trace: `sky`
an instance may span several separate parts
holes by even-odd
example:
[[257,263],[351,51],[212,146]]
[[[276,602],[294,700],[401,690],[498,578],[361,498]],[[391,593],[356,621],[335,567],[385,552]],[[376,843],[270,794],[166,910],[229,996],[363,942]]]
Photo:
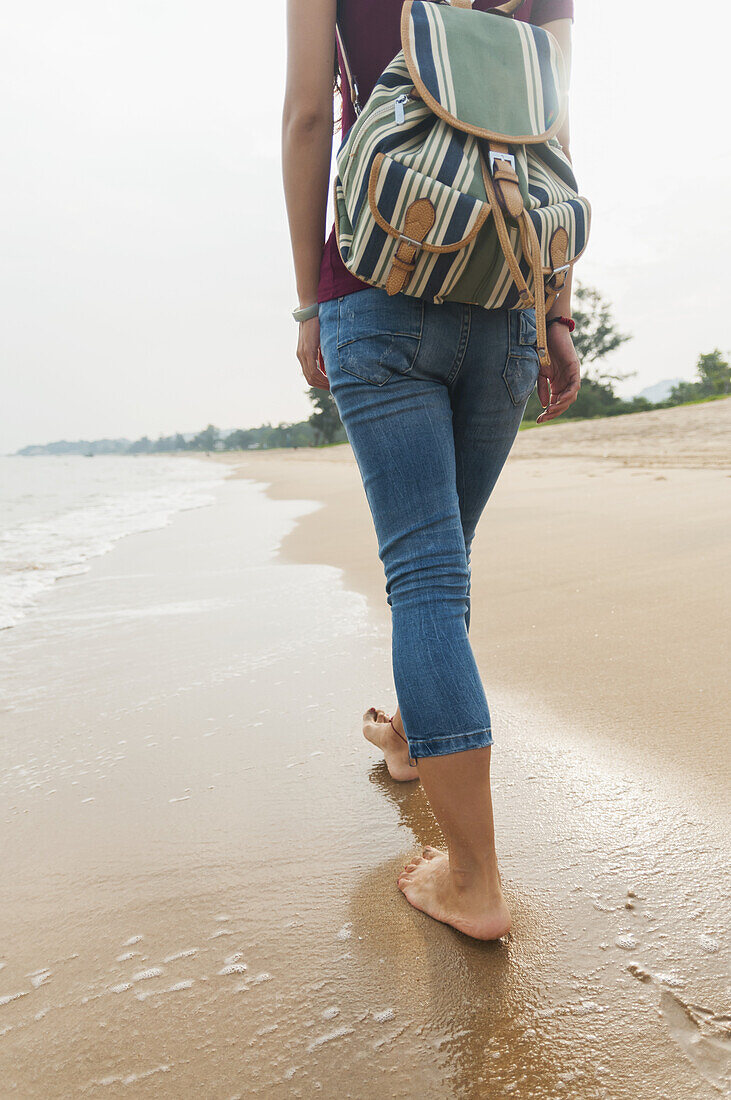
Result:
[[[60,439],[156,436],[205,427],[245,427],[303,419],[312,411],[295,351],[297,328],[290,311],[297,304],[281,174],[281,122],[286,58],[285,0],[257,4],[218,0],[5,0],[0,45],[0,147],[3,218],[0,227],[0,452]],[[728,71],[726,4],[711,0],[696,18],[688,3],[576,0],[571,106],[571,151],[580,191],[592,202],[591,243],[575,269],[575,280],[594,287],[611,302],[617,325],[634,337],[606,362],[616,371],[636,373],[616,388],[625,397],[664,377],[693,377],[698,354],[731,345],[729,193],[731,172],[726,114]]]

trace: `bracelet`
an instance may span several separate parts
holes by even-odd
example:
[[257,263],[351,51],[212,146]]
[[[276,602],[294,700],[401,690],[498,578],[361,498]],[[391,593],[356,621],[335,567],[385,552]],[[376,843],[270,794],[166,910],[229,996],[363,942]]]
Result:
[[570,332],[573,332],[575,328],[575,322],[573,319],[562,316],[556,316],[547,320],[546,325],[547,329],[552,323],[559,323],[563,324],[568,328]]
[[296,321],[301,322],[311,319],[318,315],[319,309],[319,303],[316,302],[310,305],[296,308],[292,311],[292,315]]

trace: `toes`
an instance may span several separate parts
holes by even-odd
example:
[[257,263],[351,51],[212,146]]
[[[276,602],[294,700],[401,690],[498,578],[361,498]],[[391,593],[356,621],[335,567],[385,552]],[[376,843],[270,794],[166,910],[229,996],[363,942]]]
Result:
[[389,717],[382,708],[370,707],[363,713],[363,722],[369,722],[389,723]]
[[442,854],[439,850],[430,846],[428,846],[423,849],[422,854],[424,858],[428,860],[433,859],[437,856]]

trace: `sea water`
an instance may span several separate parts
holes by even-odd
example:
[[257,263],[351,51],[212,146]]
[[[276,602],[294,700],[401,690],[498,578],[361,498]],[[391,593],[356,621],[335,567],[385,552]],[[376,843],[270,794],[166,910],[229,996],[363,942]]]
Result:
[[87,571],[90,560],[109,551],[117,540],[133,533],[165,526],[176,512],[213,503],[212,489],[227,476],[227,468],[195,457],[162,456],[68,456],[0,457],[0,629],[12,627],[30,612],[41,597],[58,579]]

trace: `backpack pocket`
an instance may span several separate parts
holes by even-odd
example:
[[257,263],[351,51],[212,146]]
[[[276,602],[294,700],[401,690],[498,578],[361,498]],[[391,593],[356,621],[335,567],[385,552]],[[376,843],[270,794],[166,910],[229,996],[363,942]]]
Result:
[[476,144],[470,139],[459,161],[464,173],[463,189],[469,181],[477,194],[462,190],[439,178],[425,175],[401,159],[380,152],[375,155],[369,174],[367,202],[355,224],[350,252],[345,260],[346,266],[353,255],[358,257],[361,272],[367,268],[369,280],[384,286],[394,268],[404,270],[397,259],[405,253],[402,245],[413,241],[415,250],[407,264],[408,277],[401,288],[410,296],[437,299],[451,287],[463,268],[467,257],[490,213],[479,171],[479,156]]

